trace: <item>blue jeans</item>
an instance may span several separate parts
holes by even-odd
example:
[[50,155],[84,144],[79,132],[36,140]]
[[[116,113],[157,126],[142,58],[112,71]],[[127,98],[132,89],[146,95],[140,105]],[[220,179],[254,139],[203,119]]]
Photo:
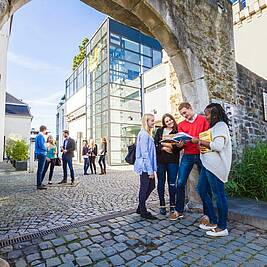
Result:
[[[227,223],[228,205],[227,200],[224,189],[224,183],[212,173],[206,169],[207,168],[202,167],[198,185],[198,192],[203,203],[207,208],[207,214],[206,214],[209,218],[210,219],[210,223],[215,224],[217,224],[218,228],[222,229],[223,230],[227,228]],[[212,192],[215,197],[218,211],[218,215],[219,219],[217,221],[217,217],[213,206],[212,199],[210,198],[209,191],[208,193],[210,187],[211,188]]]
[[46,155],[40,154],[38,154],[37,157],[38,161],[37,176],[37,187],[42,185],[43,179],[43,173],[45,165],[46,159]]
[[165,206],[165,190],[166,174],[167,172],[167,177],[169,192],[170,201],[170,205],[171,207],[175,207],[176,188],[176,184],[178,171],[178,163],[169,163],[167,164],[158,164],[158,169],[157,173],[158,179],[158,184],[157,188],[160,202],[160,206]]
[[[183,213],[185,204],[185,189],[189,175],[194,165],[195,164],[196,164],[199,172],[200,174],[202,167],[202,165],[199,154],[184,154],[181,160],[178,177],[177,190],[176,211],[180,212],[178,213]],[[203,204],[203,212],[206,216],[207,214],[206,207],[204,203]],[[211,191],[209,187],[209,191],[211,198]]]
[[67,165],[69,168],[72,182],[73,180],[74,182],[74,171],[72,162],[72,158],[64,157],[63,155],[62,159],[63,173],[63,180],[66,181],[67,181]]
[[143,172],[140,176],[140,181],[139,198],[139,202],[138,209],[142,215],[147,213],[146,205],[146,201],[153,190],[154,190],[155,186],[155,178],[153,179],[149,178],[148,173]]
[[90,163],[89,158],[84,158],[84,174],[86,174],[88,169],[90,165]]

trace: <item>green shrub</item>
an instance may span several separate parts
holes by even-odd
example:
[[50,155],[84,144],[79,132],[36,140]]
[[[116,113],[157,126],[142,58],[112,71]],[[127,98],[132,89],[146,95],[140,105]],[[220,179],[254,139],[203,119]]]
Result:
[[5,149],[6,155],[8,158],[12,158],[12,153],[14,145],[16,141],[16,140],[9,138],[6,143]]
[[229,181],[226,185],[226,189],[230,196],[239,196],[252,198],[254,199],[267,201],[267,143],[258,143],[253,147],[249,147],[245,149],[243,156],[241,161],[233,165]]
[[16,140],[13,145],[12,148],[11,158],[16,161],[23,161],[28,159],[29,153],[29,147],[27,143],[23,140]]

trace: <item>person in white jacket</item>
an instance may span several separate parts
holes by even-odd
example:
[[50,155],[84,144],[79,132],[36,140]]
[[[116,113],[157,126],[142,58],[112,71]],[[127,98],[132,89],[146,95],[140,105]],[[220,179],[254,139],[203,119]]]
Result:
[[[207,211],[209,219],[209,223],[205,224],[200,224],[200,229],[209,230],[205,233],[209,236],[219,237],[228,235],[227,224],[228,205],[226,195],[225,196],[224,184],[228,181],[228,177],[230,172],[232,157],[232,150],[231,139],[229,131],[229,120],[224,110],[220,104],[216,103],[212,103],[205,108],[205,115],[210,125],[210,134],[211,140],[209,141],[193,138],[192,143],[199,144],[201,153],[200,158],[203,165],[200,175],[198,186],[198,192],[202,201],[207,207]],[[218,220],[208,190],[209,186],[211,187],[214,197],[215,195],[218,212]]]

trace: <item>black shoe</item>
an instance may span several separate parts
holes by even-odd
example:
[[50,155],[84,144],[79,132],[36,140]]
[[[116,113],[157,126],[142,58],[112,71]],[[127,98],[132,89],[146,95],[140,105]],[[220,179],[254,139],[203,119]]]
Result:
[[71,183],[71,185],[74,185],[74,180],[72,180]]
[[89,175],[89,173],[84,173],[84,175]]
[[148,212],[144,214],[141,214],[141,217],[145,219],[154,220],[158,219],[149,212]]
[[141,212],[139,208],[139,206],[136,211],[137,214],[141,214]]
[[39,185],[41,186],[37,186],[37,190],[47,190],[47,187],[43,185]]
[[63,180],[58,183],[58,184],[62,184],[67,183],[67,180]]
[[170,207],[170,213],[174,213],[176,211],[175,208],[176,207]]
[[161,207],[160,210],[160,214],[162,215],[166,215],[167,213],[167,212],[165,207]]

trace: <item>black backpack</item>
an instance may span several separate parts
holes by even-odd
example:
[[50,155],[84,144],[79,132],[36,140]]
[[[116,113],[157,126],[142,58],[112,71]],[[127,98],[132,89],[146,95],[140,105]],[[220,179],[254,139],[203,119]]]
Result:
[[134,165],[136,157],[136,145],[135,143],[129,146],[128,147],[128,152],[125,158],[125,161],[130,164],[133,165]]

